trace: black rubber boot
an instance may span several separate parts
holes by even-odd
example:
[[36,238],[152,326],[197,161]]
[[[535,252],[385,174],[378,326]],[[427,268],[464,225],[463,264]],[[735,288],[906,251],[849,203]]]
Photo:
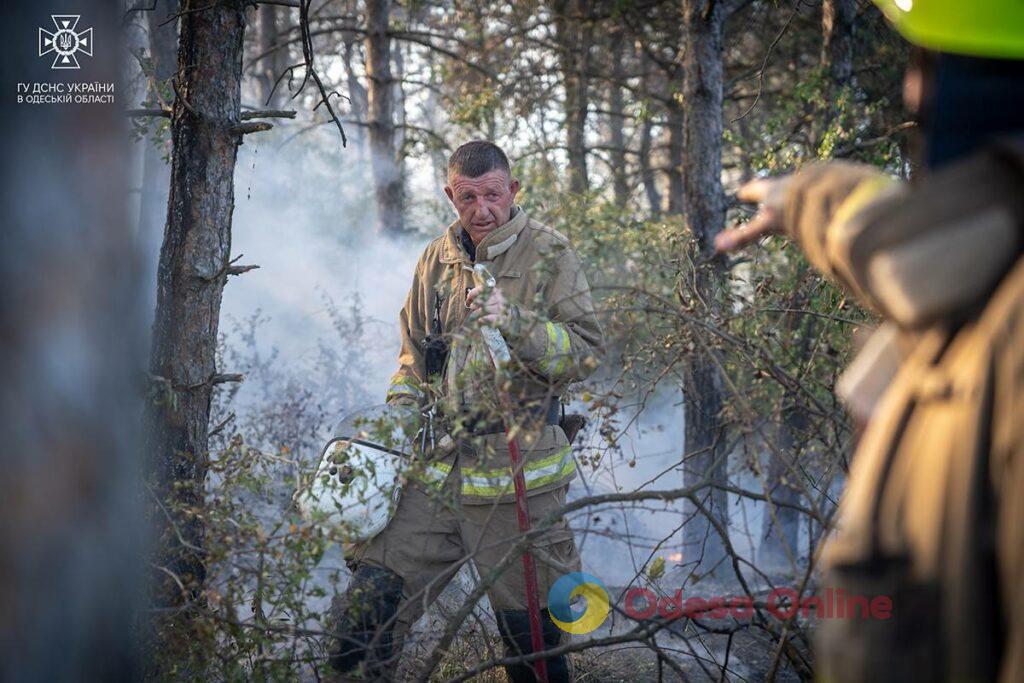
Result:
[[[378,636],[378,630],[396,614],[402,596],[403,580],[395,573],[383,568],[361,564],[356,569],[346,592],[346,607],[337,624],[333,626],[332,632],[336,634],[336,642],[329,652],[330,667],[339,672],[349,672],[365,661],[364,671],[371,679],[383,677],[393,653],[392,630],[391,625]],[[376,641],[372,650],[369,646],[376,636]]]
[[[496,617],[499,631],[506,648],[505,653],[507,657],[533,653],[528,614],[526,610],[502,610],[497,612]],[[549,683],[572,683],[571,667],[568,656],[564,654],[546,659]],[[546,608],[540,613],[545,649],[556,647],[561,642],[562,632],[552,621]],[[529,662],[504,667],[511,683],[536,683],[537,679]]]

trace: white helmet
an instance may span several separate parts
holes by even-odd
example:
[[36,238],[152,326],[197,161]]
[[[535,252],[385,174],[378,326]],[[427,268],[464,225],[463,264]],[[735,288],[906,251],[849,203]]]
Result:
[[295,501],[303,517],[310,521],[325,524],[342,533],[349,542],[367,541],[384,529],[396,509],[401,492],[401,478],[412,459],[413,440],[417,430],[419,413],[413,409],[387,406],[378,406],[347,415],[338,425],[333,436],[323,449],[319,466],[311,482],[296,494]]

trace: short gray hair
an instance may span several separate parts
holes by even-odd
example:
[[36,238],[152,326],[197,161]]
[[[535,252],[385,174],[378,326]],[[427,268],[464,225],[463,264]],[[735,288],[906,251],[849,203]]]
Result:
[[448,161],[448,174],[449,178],[456,174],[471,178],[478,177],[494,170],[504,170],[511,178],[511,168],[507,157],[503,150],[492,142],[481,140],[466,142],[453,152]]

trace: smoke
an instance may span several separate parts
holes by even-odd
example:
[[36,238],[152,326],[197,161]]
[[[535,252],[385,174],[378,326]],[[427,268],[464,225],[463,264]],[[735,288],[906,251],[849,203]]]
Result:
[[[399,345],[398,316],[409,287],[415,263],[427,241],[444,229],[449,218],[438,215],[437,196],[429,169],[409,165],[412,205],[426,207],[415,220],[425,231],[397,242],[377,235],[370,162],[360,150],[342,149],[330,131],[324,129],[287,141],[287,130],[263,137],[249,136],[240,151],[236,173],[236,206],[233,222],[233,256],[245,255],[238,264],[258,264],[260,268],[230,279],[224,293],[221,328],[227,346],[241,343],[239,323],[259,312],[262,320],[255,337],[260,356],[273,359],[276,370],[318,387],[344,381],[359,385],[370,402],[383,402],[390,375],[394,372]],[[582,532],[579,539],[585,566],[609,582],[626,582],[643,569],[652,548],[667,536],[663,553],[677,552],[678,546],[670,531],[683,521],[678,503],[634,507],[620,506],[579,516],[573,523]],[[585,465],[571,488],[570,498],[637,488],[681,459],[682,408],[660,393],[620,434],[621,455],[609,453],[595,469]],[[364,377],[323,377],[324,368],[316,367],[320,344],[339,345],[328,303],[344,309],[357,299],[367,322]],[[235,407],[253,406],[265,394],[258,375],[244,381],[235,399]],[[668,489],[681,484],[681,474],[671,473],[651,486]],[[587,450],[600,449],[600,437],[589,429]]]
[[[397,241],[376,235],[375,202],[368,153],[365,149],[342,149],[332,129],[322,128],[294,137],[291,129],[247,138],[238,157],[232,255],[242,264],[258,264],[260,268],[230,279],[224,293],[221,330],[227,346],[238,344],[245,329],[240,323],[258,313],[262,321],[254,338],[261,357],[271,359],[276,374],[293,377],[317,392],[344,383],[357,385],[367,403],[382,403],[399,349],[398,317],[418,258],[428,240],[441,233],[449,220],[428,166],[409,163],[407,184],[414,213],[412,223],[423,231]],[[654,393],[641,407],[623,411],[616,428],[618,449],[605,451],[594,467],[590,456],[571,486],[570,499],[616,491],[675,488],[682,485],[683,410],[677,389],[666,386]],[[682,501],[597,507],[576,515],[571,521],[577,532],[585,569],[612,584],[625,584],[641,573],[653,557],[665,557],[669,568],[687,562],[681,555]],[[330,306],[344,310],[357,302],[367,327],[361,339],[359,377],[332,377],[339,367],[320,364],[322,345],[344,354]],[[732,540],[741,556],[752,560],[757,547],[763,506],[748,499],[730,496]],[[240,386],[233,406],[244,408],[267,398],[262,376],[254,375]],[[607,449],[593,427],[581,436],[583,452],[589,456]],[[751,480],[746,488],[759,491],[759,483]],[[585,411],[585,405],[573,405],[572,410]],[[225,366],[220,371],[233,372],[239,369]],[[345,411],[364,406],[346,404]]]
[[[224,349],[251,347],[261,362],[235,367],[242,356],[228,352],[221,358],[219,372],[248,374],[231,399],[230,409],[239,413],[238,424],[295,417],[267,404],[292,400],[279,394],[282,387],[307,389],[328,415],[298,422],[293,431],[269,428],[255,437],[307,431],[300,461],[311,467],[319,454],[316,440],[347,411],[383,401],[399,348],[398,314],[404,304],[416,262],[428,240],[440,234],[451,219],[429,164],[410,160],[406,164],[411,225],[420,231],[397,241],[378,235],[369,153],[364,147],[342,148],[333,129],[324,126],[301,133],[303,124],[288,124],[268,133],[247,136],[236,165],[231,254],[239,265],[259,265],[257,269],[229,279],[224,292],[220,327]],[[580,473],[570,486],[569,499],[612,492],[681,487],[684,415],[679,389],[667,383],[642,402],[635,396],[636,408],[622,410],[615,426],[616,448],[609,450],[593,419],[579,441]],[[682,557],[683,500],[595,506],[571,516],[585,571],[600,577],[609,587],[635,583],[656,556],[666,559],[666,583],[685,575],[689,558]],[[752,562],[757,548],[763,505],[730,495],[731,538],[739,554]],[[341,549],[332,546],[320,561],[317,585],[325,590],[319,597],[309,596],[306,607],[312,613],[325,613],[334,592],[343,587]],[[426,643],[443,604],[458,605],[474,579],[464,571],[440,600],[442,605],[426,615],[415,632]],[[292,492],[283,488],[271,500],[253,502],[259,517],[269,524],[283,512]],[[339,312],[357,312],[362,331],[340,330]],[[325,362],[325,349],[339,357],[358,356],[358,363]],[[740,487],[760,491],[760,482],[742,480]],[[359,390],[337,393],[337,387],[352,385]],[[340,586],[331,582],[333,572],[342,578]],[[586,411],[583,403],[566,410]]]
[[[222,305],[222,327],[231,343],[230,323],[250,317],[257,309],[267,321],[259,327],[258,342],[264,355],[276,348],[279,365],[305,369],[315,376],[318,368],[305,366],[315,358],[319,343],[337,343],[328,303],[344,309],[357,300],[367,317],[367,376],[347,379],[359,383],[376,402],[383,402],[390,374],[394,371],[399,343],[397,319],[409,287],[415,263],[428,238],[425,234],[395,241],[376,236],[373,188],[368,161],[353,163],[354,150],[342,148],[334,132],[323,129],[285,142],[287,131],[261,138],[252,135],[240,150],[236,172],[236,205],[233,222],[232,252],[241,264],[257,264],[260,268],[228,281]],[[238,397],[243,402],[252,397],[260,387],[243,386]]]
[[[580,468],[580,477],[570,485],[569,499],[574,499],[614,492],[676,488],[682,485],[682,474],[677,468],[682,455],[683,433],[683,414],[681,406],[672,402],[672,391],[658,390],[643,407],[625,411],[615,431],[618,450],[605,450],[596,467],[585,465]],[[666,503],[653,502],[603,505],[572,517],[571,522],[576,531],[585,570],[597,576],[610,585],[625,585],[641,574],[653,555],[665,557],[678,553],[681,543],[682,506],[680,500]],[[598,452],[603,449],[602,438],[595,429],[588,429],[583,440],[584,452]],[[584,406],[573,405],[574,410],[584,410]]]

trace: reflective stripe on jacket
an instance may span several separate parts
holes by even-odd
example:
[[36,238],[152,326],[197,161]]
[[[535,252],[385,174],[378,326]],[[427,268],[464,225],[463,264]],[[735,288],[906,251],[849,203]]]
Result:
[[[476,499],[480,502],[507,501],[514,497],[514,484],[510,465],[491,468],[458,467],[461,479],[460,490],[464,501],[471,503]],[[547,490],[553,484],[562,484],[574,477],[575,467],[570,445],[566,444],[548,455],[528,460],[523,468],[524,478],[529,491]],[[426,464],[416,477],[419,482],[434,488],[440,488],[456,466],[447,461],[433,461]]]
[[[460,240],[461,227],[457,221],[440,237],[431,242],[417,263],[410,292],[400,315],[401,348],[398,369],[392,377],[386,401],[432,406],[455,427],[455,439],[476,445],[446,455],[433,465],[451,470],[457,459],[463,482],[462,493],[466,501],[502,498],[511,479],[503,435],[488,435],[485,443],[457,431],[460,420],[470,415],[503,418],[495,371],[475,321],[467,320],[466,294],[476,285],[471,260]],[[571,382],[584,380],[597,367],[604,353],[604,342],[580,260],[563,235],[531,218],[517,206],[510,220],[485,237],[476,248],[476,262],[485,264],[514,312],[501,332],[510,346],[512,361],[504,384],[512,403],[536,415]],[[532,493],[566,484],[575,474],[564,433],[557,425],[518,425],[528,487]],[[449,353],[443,378],[426,378],[423,344],[436,310]],[[485,456],[479,448],[494,451]]]

